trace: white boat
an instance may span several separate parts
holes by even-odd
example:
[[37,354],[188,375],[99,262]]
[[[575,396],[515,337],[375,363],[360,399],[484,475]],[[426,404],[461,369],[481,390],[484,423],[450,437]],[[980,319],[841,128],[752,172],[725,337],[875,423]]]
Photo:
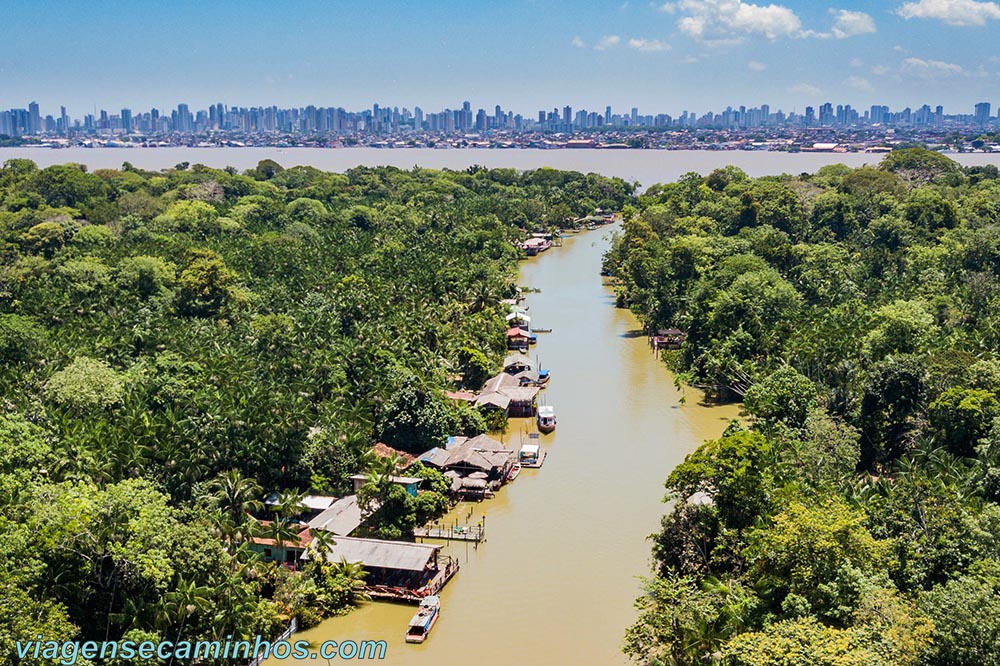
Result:
[[519,474],[522,468],[521,463],[514,463],[508,473],[507,478],[507,482],[513,481]]
[[417,612],[410,621],[406,636],[406,642],[411,643],[421,643],[425,641],[427,636],[439,617],[440,611],[440,600],[438,596],[428,596],[421,601]]
[[549,405],[538,406],[537,417],[538,431],[545,433],[549,433],[555,430],[556,424],[556,419],[553,406]]

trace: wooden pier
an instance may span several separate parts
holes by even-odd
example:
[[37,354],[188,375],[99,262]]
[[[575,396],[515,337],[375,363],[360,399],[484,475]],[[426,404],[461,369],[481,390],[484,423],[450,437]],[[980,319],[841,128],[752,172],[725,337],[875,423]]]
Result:
[[447,540],[479,542],[485,540],[485,528],[481,525],[473,526],[435,526],[418,528],[414,529],[414,536],[424,538]]

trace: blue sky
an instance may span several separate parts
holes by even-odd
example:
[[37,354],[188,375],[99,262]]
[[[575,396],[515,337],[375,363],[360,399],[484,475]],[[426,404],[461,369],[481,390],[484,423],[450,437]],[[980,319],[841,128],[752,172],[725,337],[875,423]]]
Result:
[[468,101],[491,110],[495,104],[527,114],[564,105],[602,111],[607,103],[617,110],[673,113],[766,103],[789,112],[826,101],[850,103],[861,108],[880,102],[896,108],[942,103],[947,112],[970,112],[974,102],[986,100],[1000,106],[1000,3],[976,0],[896,0],[883,2],[771,0],[680,0],[593,2],[550,0],[379,2],[300,0],[293,3],[253,0],[104,2],[0,0],[0,108],[22,107],[35,98],[46,113],[55,113],[63,102],[76,117],[97,107],[168,108],[183,100],[198,109],[218,100],[226,104],[333,105],[356,110],[377,103],[435,110]]

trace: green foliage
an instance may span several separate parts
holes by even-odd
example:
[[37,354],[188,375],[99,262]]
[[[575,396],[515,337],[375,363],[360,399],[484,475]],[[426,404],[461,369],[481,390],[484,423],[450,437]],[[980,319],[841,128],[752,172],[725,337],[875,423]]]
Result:
[[1000,416],[1000,406],[995,393],[981,389],[971,389],[952,387],[943,392],[938,398],[929,405],[927,414],[930,423],[936,430],[941,442],[954,454],[966,456],[974,455],[976,446],[988,433],[996,417]]
[[124,397],[124,381],[120,374],[113,369],[104,361],[81,356],[76,358],[63,369],[53,374],[49,379],[46,386],[46,394],[53,402],[73,410],[84,411],[96,408],[107,408],[120,403]]
[[[729,428],[721,439],[703,445],[669,475],[667,499],[674,503],[654,539],[657,578],[652,589],[688,590],[689,597],[658,605],[645,596],[642,614],[627,638],[626,651],[644,663],[816,664],[938,664],[989,663],[996,650],[992,615],[1000,537],[1000,366],[996,360],[1000,279],[1000,212],[994,172],[959,166],[944,156],[921,148],[891,152],[878,168],[823,167],[816,175],[754,179],[687,174],[674,183],[650,187],[603,260],[602,271],[616,279],[617,301],[640,316],[647,331],[676,326],[687,333],[684,345],[664,357],[675,371],[718,401],[742,397],[753,429]],[[697,595],[719,579],[748,592],[742,624],[711,643],[701,643],[689,627],[713,628],[724,601]]]
[[798,429],[804,424],[809,413],[816,405],[818,392],[813,382],[790,366],[784,366],[751,386],[744,395],[744,403],[748,412],[768,425],[782,423]]

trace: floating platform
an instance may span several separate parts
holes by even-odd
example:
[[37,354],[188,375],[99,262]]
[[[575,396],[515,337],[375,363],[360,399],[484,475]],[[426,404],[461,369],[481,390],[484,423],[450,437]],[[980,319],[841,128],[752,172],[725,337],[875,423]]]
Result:
[[540,449],[537,461],[533,463],[529,463],[521,462],[522,468],[541,468],[547,456],[547,451],[543,449]]
[[439,526],[416,528],[413,532],[415,537],[428,538],[446,540],[480,542],[485,539],[485,528],[477,524],[476,526],[451,526],[437,527]]

